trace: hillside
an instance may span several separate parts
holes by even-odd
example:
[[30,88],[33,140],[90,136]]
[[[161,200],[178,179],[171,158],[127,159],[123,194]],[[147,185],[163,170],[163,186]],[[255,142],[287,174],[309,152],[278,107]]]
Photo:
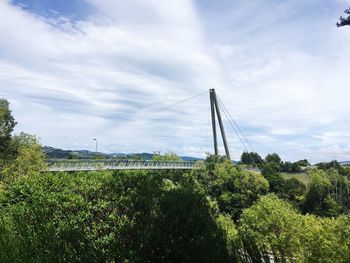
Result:
[[[43,151],[46,155],[47,160],[48,159],[95,159],[97,154],[98,158],[105,159],[115,158],[120,159],[128,159],[147,160],[151,160],[155,154],[151,153],[110,153],[110,154],[98,152],[98,153],[92,151],[86,150],[65,150],[48,146],[44,146]],[[181,159],[185,161],[195,161],[200,160],[200,158],[189,156],[180,156]]]

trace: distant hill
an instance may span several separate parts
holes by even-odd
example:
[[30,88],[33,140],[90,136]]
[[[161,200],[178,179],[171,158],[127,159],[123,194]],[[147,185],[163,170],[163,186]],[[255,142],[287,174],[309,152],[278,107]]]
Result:
[[[48,146],[43,146],[43,151],[48,159],[91,159],[96,157],[96,153],[91,151],[85,150],[65,150],[57,148],[50,147]],[[113,158],[110,155],[98,152],[97,155],[101,158]]]
[[[46,159],[96,159],[96,152],[85,150],[65,150],[48,146],[44,146],[43,151],[46,155]],[[104,159],[117,158],[126,159],[130,158],[131,159],[147,160],[151,160],[154,154],[150,153],[113,153],[109,154],[98,152],[97,154],[99,158]],[[181,159],[185,161],[194,161],[201,160],[201,158],[194,157],[188,156],[180,156]]]
[[193,157],[189,156],[179,156],[183,159],[181,160],[188,161],[193,161],[204,160],[201,158]]

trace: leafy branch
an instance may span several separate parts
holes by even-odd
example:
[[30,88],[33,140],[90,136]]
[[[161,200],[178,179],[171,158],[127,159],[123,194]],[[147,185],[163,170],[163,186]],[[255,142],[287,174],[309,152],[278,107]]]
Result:
[[343,26],[350,25],[350,7],[343,12],[348,15],[346,18],[342,16],[340,16],[339,20],[340,21],[336,23],[337,27],[341,27]]

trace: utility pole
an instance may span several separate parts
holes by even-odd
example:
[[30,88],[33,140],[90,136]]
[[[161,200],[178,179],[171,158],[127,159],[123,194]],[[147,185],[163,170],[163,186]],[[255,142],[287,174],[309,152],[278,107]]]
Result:
[[226,137],[224,127],[221,116],[221,114],[216,95],[215,89],[210,89],[209,91],[210,95],[211,111],[212,123],[213,133],[214,145],[214,149],[215,155],[218,155],[217,136],[216,132],[215,111],[217,116],[221,133],[222,138],[225,150],[226,157],[230,160],[231,160],[229,151]]
[[98,141],[95,137],[94,139],[95,143],[95,155],[97,158],[98,148]]

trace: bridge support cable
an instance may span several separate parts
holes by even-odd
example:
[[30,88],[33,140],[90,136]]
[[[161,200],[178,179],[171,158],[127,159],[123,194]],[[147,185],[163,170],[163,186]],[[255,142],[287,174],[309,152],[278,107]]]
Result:
[[216,94],[215,89],[211,89],[209,90],[210,96],[211,110],[213,134],[214,144],[214,151],[216,155],[218,154],[217,137],[216,130],[215,113],[216,113],[220,129],[223,142],[225,150],[226,157],[230,160],[231,160],[230,154],[228,146],[225,132],[224,127],[221,116],[221,114]]
[[172,107],[176,106],[182,103],[187,102],[194,99],[199,97],[202,96],[207,93],[206,91],[204,92],[202,92],[195,95],[191,97],[181,100],[178,101],[170,104],[168,105],[163,106],[165,107],[156,108],[154,109],[158,111],[165,110]]
[[[248,150],[246,146],[246,144],[248,145],[251,151],[256,152],[256,151],[242,131],[235,120],[234,119],[223,103],[218,96],[219,105],[221,106],[223,112],[228,120],[230,125],[233,129],[241,142],[245,150],[248,154],[255,167],[256,165],[256,164],[252,157],[250,155]],[[262,164],[263,161],[259,155],[259,160]]]
[[224,109],[223,112],[226,118],[230,128],[232,129],[238,138],[241,143],[241,144],[243,147],[243,152],[244,152],[248,153],[248,155],[254,167],[255,165],[256,167],[256,163],[255,162],[249,153],[248,149],[247,148],[244,142],[236,128],[233,124],[228,115],[226,111]]
[[[168,103],[163,101],[161,101],[165,103],[159,104],[153,104],[153,106],[150,106],[145,108],[141,108],[136,111],[135,112],[134,116],[130,116],[129,118],[129,122],[133,123],[134,122],[141,117],[142,119],[147,121],[147,117],[151,115],[152,118],[155,114],[166,114],[168,109],[187,102],[192,101],[197,98],[198,98],[207,94],[207,91],[203,91],[201,92],[196,94],[192,96],[186,98],[182,98],[181,100],[176,101],[172,103]],[[150,135],[159,138],[159,136],[152,132]]]
[[218,100],[225,116],[226,117],[229,124],[233,130],[235,134],[236,134],[244,149],[247,151],[247,148],[245,143],[243,139],[244,139],[242,133],[237,127],[237,125],[233,125],[236,123],[232,121],[232,117],[231,119],[229,113],[227,110],[224,106],[221,100],[219,98]]
[[[251,151],[253,152],[257,152],[247,138],[240,128],[239,126],[230,113],[225,106],[222,101],[218,98],[221,106],[222,106],[223,110],[223,111],[227,113],[228,117],[234,125],[245,141],[250,148]],[[259,156],[259,160],[262,164],[264,162],[262,158]],[[253,158],[249,155],[251,159]],[[247,152],[248,154],[248,151]]]

